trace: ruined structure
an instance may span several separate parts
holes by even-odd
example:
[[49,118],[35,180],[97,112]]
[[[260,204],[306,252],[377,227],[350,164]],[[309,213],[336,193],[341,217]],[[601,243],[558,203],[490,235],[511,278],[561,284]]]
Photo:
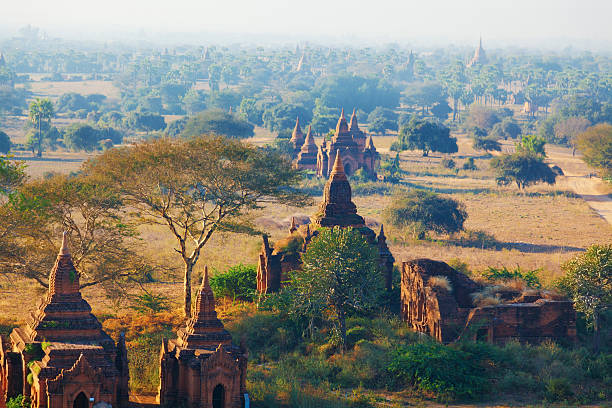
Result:
[[474,54],[474,55],[470,61],[468,62],[467,67],[470,67],[476,65],[485,65],[489,62],[488,61],[486,54],[482,46],[482,38],[481,36],[479,43],[479,45]]
[[312,238],[318,234],[317,229],[323,227],[352,227],[358,229],[372,245],[377,245],[379,251],[382,276],[386,287],[390,290],[394,259],[386,243],[386,239],[382,226],[378,238],[374,232],[366,226],[364,218],[358,215],[356,206],[352,201],[352,194],[350,185],[343,166],[343,161],[340,151],[336,151],[334,165],[324,189],[323,199],[316,214],[311,217],[311,223],[297,227],[292,223],[289,236],[277,243],[276,248],[270,245],[267,235],[263,237],[263,243],[259,258],[257,274],[257,289],[259,293],[268,293],[278,291],[288,277],[288,273],[301,267],[301,253],[305,252],[308,244]]
[[561,341],[572,341],[576,338],[575,315],[571,301],[540,291],[526,295],[517,290],[506,292],[490,305],[477,307],[474,303],[474,295],[483,290],[483,286],[475,282],[465,275],[456,271],[445,263],[426,259],[418,259],[402,263],[401,278],[401,314],[403,319],[416,331],[428,334],[437,340],[443,342],[451,342],[460,337],[475,339],[496,343],[504,343],[511,340],[523,342],[536,343],[546,340]]
[[187,320],[186,327],[178,330],[176,340],[163,340],[160,355],[160,385],[157,399],[161,406],[174,406],[182,404],[194,408],[239,408],[243,406],[246,390],[247,353],[241,348],[233,345],[231,336],[224,328],[216,313],[214,296],[208,280],[208,269],[205,268],[204,278],[196,299],[194,315]]
[[353,111],[349,125],[344,116],[344,110],[342,110],[334,135],[329,143],[325,141],[319,146],[316,145],[310,128],[305,138],[300,128],[298,119],[292,135],[291,142],[294,149],[294,166],[299,169],[308,170],[314,170],[319,177],[328,177],[332,170],[334,157],[340,152],[346,175],[350,176],[360,169],[364,169],[369,178],[373,180],[377,179],[376,170],[380,161],[380,156],[375,147],[372,138],[367,138],[366,134],[359,127],[355,111]]
[[33,408],[45,407],[52,408],[84,408],[107,404],[117,407],[128,407],[128,363],[124,337],[120,338],[117,344],[103,331],[100,323],[91,313],[91,307],[82,297],[80,292],[79,275],[75,268],[67,246],[65,234],[61,249],[49,277],[48,295],[42,301],[37,311],[32,313],[29,323],[24,327],[13,329],[8,342],[2,341],[0,345],[0,405],[19,395],[29,396]]

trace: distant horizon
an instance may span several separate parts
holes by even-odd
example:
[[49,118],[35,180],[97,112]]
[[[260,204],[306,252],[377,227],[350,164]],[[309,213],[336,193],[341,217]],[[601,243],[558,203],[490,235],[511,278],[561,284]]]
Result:
[[175,0],[170,8],[167,2],[159,0],[110,0],[94,9],[74,0],[25,0],[19,3],[5,5],[0,20],[0,39],[6,40],[16,36],[19,28],[29,24],[39,28],[51,38],[61,38],[69,41],[90,40],[102,42],[116,41],[128,43],[147,41],[166,45],[211,43],[286,44],[305,42],[335,45],[353,44],[357,46],[390,44],[438,47],[448,45],[477,46],[479,37],[483,37],[484,47],[489,49],[513,47],[535,49],[563,50],[569,46],[581,50],[612,51],[612,26],[606,21],[612,13],[612,2],[601,0],[517,0],[511,3],[491,0],[431,0],[426,4],[414,1],[399,3],[389,0],[379,0],[376,5],[362,0],[329,2],[313,0],[308,4],[278,0],[219,2],[184,0]]

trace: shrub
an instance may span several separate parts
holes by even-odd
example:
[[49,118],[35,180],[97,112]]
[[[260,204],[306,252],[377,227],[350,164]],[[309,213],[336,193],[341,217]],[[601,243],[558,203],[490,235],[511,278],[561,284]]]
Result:
[[415,190],[405,193],[399,193],[394,196],[389,206],[384,210],[383,215],[386,222],[398,228],[407,227],[415,223],[421,223],[425,229],[441,233],[452,233],[457,232],[463,229],[463,225],[467,217],[467,213],[463,204],[451,198],[440,196],[434,193],[420,190]]
[[359,326],[357,326],[347,330],[347,336],[346,340],[347,348],[351,348],[359,341],[364,339],[368,340],[372,337],[370,331],[366,328]]
[[545,385],[545,391],[546,398],[550,401],[563,401],[568,399],[573,396],[573,393],[571,385],[568,379],[564,378],[554,378],[547,381]]
[[158,295],[150,293],[144,293],[144,294],[136,296],[131,300],[133,304],[129,307],[141,314],[157,313],[169,310],[168,297],[162,295]]
[[21,394],[13,398],[10,398],[6,403],[6,408],[29,408],[31,407],[31,403],[28,397],[25,397]]
[[448,292],[452,292],[452,286],[449,280],[446,276],[432,276],[428,281],[428,285],[433,288],[440,288]]
[[514,270],[510,270],[504,266],[500,268],[490,267],[485,271],[481,275],[490,282],[503,281],[508,281],[516,279],[524,281],[527,286],[533,288],[540,288],[541,284],[538,275],[543,270],[539,269],[524,271],[518,265]]
[[474,158],[470,157],[463,163],[462,169],[465,170],[476,170],[478,169],[475,163]]
[[477,364],[478,360],[475,355],[435,342],[422,342],[400,347],[395,352],[387,369],[400,381],[408,381],[422,390],[432,392],[442,399],[473,398],[486,391],[486,381],[481,375],[482,368]]
[[216,297],[226,297],[238,300],[252,301],[256,292],[257,284],[257,269],[255,265],[247,265],[239,264],[228,268],[224,273],[217,273],[212,276],[210,280],[210,284]]
[[449,158],[444,158],[441,162],[442,167],[449,169],[454,169],[456,166],[456,164],[454,160]]

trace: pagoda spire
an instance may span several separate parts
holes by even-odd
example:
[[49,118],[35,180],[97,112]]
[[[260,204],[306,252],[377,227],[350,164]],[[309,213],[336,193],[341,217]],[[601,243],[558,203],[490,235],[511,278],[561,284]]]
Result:
[[62,243],[54,266],[49,275],[49,296],[52,297],[64,295],[71,295],[80,294],[80,289],[79,276],[74,266],[68,246],[68,234],[65,230],[62,237]]
[[336,157],[334,163],[331,174],[330,175],[330,180],[335,179],[339,179],[343,178],[346,179],[346,175],[344,169],[341,158],[340,152],[339,149],[336,153]]
[[295,218],[296,217],[292,216],[290,230],[289,228],[290,234],[291,234],[297,230],[296,224],[295,222]]
[[359,127],[356,115],[356,110],[354,107],[351,117],[349,127],[351,131],[355,131],[359,130]]
[[296,117],[296,122],[290,141],[297,153],[301,147],[304,142],[304,135],[300,126],[300,122],[299,117]]

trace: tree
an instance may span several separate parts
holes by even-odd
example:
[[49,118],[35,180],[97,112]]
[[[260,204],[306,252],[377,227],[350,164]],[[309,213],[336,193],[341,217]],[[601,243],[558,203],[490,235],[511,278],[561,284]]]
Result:
[[517,138],[522,132],[521,128],[515,121],[510,118],[505,118],[500,122],[496,123],[491,130],[491,134],[498,139],[506,139],[510,138],[513,139]]
[[612,245],[593,245],[584,253],[579,255],[562,265],[565,274],[558,283],[559,287],[571,298],[577,311],[583,313],[588,320],[592,323],[594,332],[594,347],[597,353],[600,347],[600,316],[612,306]]
[[156,113],[144,112],[130,112],[124,119],[124,125],[128,128],[137,130],[148,131],[159,131],[164,129],[166,125],[164,117]]
[[573,150],[573,154],[575,154],[577,140],[577,136],[586,131],[592,124],[585,118],[575,117],[570,117],[554,124],[554,134],[556,142],[572,146]]
[[282,103],[268,107],[264,112],[262,118],[265,127],[272,131],[278,132],[287,129],[291,129],[295,126],[296,118],[299,118],[301,123],[309,123],[312,119],[312,113],[302,105],[297,105],[285,103]]
[[5,195],[11,192],[25,180],[26,176],[24,171],[25,167],[22,163],[11,161],[10,158],[0,156],[0,196]]
[[37,144],[37,156],[42,157],[43,127],[44,126],[50,127],[50,122],[54,114],[54,110],[52,102],[48,99],[42,99],[38,98],[34,101],[32,101],[29,107],[29,118],[32,125],[38,129],[36,144]]
[[612,125],[608,124],[598,124],[588,129],[577,137],[577,147],[582,152],[584,161],[589,165],[601,171],[604,175],[608,176],[612,175]]
[[5,273],[14,274],[36,280],[42,287],[47,287],[48,272],[57,255],[62,231],[67,231],[69,235],[72,258],[81,275],[81,288],[100,284],[110,293],[124,293],[128,285],[142,280],[144,274],[154,270],[137,254],[141,251],[136,240],[134,225],[125,220],[121,199],[113,190],[83,176],[71,177],[63,175],[55,175],[49,178],[34,180],[20,186],[12,196],[9,202],[0,208],[3,221],[12,227],[1,234],[5,245],[0,242],[0,269]]
[[326,310],[338,326],[343,346],[346,344],[346,318],[356,312],[364,312],[369,311],[377,306],[382,288],[382,281],[377,249],[367,241],[357,228],[319,228],[319,233],[308,245],[302,257],[303,264],[302,269],[291,274],[291,288],[294,292],[293,299],[293,307],[299,309],[316,308],[322,316]]
[[12,144],[10,138],[5,132],[1,131],[0,132],[0,153],[2,153],[6,154],[11,150]]
[[245,117],[247,121],[255,125],[259,126],[263,125],[262,115],[264,110],[259,105],[255,98],[243,98],[240,104],[239,110],[241,114]]
[[545,148],[546,141],[542,138],[536,135],[523,135],[519,142],[516,146],[517,152],[525,153],[543,158],[546,157]]
[[415,232],[420,228],[441,233],[447,233],[449,234],[461,231],[464,223],[468,215],[463,204],[451,198],[438,195],[432,192],[421,190],[413,190],[406,193],[398,193],[392,199],[391,203],[387,206],[383,212],[384,221],[398,228],[413,227]]
[[469,110],[466,120],[466,125],[469,127],[477,127],[490,131],[496,123],[500,122],[500,119],[496,111],[493,109],[477,105],[472,105]]
[[220,110],[214,109],[201,112],[194,116],[190,117],[187,121],[181,134],[182,137],[193,137],[205,134],[215,134],[225,136],[229,138],[246,138],[254,136],[254,126],[248,122],[232,114]]
[[450,136],[450,129],[447,127],[437,122],[415,118],[413,117],[408,124],[401,128],[398,138],[398,146],[400,150],[411,149],[423,150],[423,156],[428,156],[430,151],[434,151],[444,153],[453,153],[458,152],[457,139]]
[[474,138],[473,144],[473,148],[477,150],[483,150],[487,152],[494,151],[501,151],[501,144],[496,140],[489,138]]
[[145,142],[129,147],[111,149],[91,160],[85,165],[84,172],[97,178],[100,182],[117,190],[128,207],[137,210],[139,223],[165,225],[176,241],[176,250],[184,263],[184,310],[187,317],[191,316],[191,283],[193,270],[199,259],[202,249],[217,231],[253,232],[250,223],[242,217],[251,210],[259,208],[264,202],[279,202],[288,204],[301,205],[308,202],[307,196],[297,191],[292,187],[300,181],[301,174],[291,167],[291,163],[273,151],[261,150],[239,141],[217,136],[189,138],[189,140],[162,138]]
[[378,107],[369,114],[367,118],[369,131],[375,133],[384,134],[386,130],[398,131],[398,116],[393,110],[386,108]]
[[196,90],[192,88],[182,97],[182,103],[185,110],[188,114],[192,115],[198,112],[200,112],[206,109],[206,94],[200,90]]
[[556,175],[552,169],[545,163],[543,157],[534,154],[529,152],[518,152],[513,154],[507,154],[492,158],[490,164],[491,168],[495,170],[496,174],[496,180],[499,185],[506,185],[515,182],[520,190],[533,184],[540,182],[544,182],[550,184],[554,184],[556,179]]
[[405,98],[408,103],[421,107],[423,112],[433,105],[440,102],[445,101],[445,93],[443,88],[438,82],[424,82],[422,83],[413,83],[405,90]]

